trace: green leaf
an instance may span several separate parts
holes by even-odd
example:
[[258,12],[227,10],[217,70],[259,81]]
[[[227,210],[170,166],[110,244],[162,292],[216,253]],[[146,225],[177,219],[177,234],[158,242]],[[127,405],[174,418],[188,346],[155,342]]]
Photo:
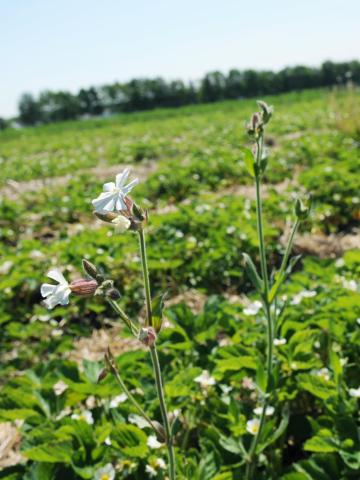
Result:
[[141,430],[137,427],[133,425],[119,425],[111,432],[111,440],[113,445],[118,448],[126,455],[131,457],[142,458],[146,457],[148,452],[147,439],[147,435]]
[[229,371],[238,371],[243,368],[247,368],[252,370],[256,370],[257,366],[257,362],[256,362],[255,358],[248,356],[240,356],[238,357],[233,357],[222,359],[216,361],[216,371],[223,373]]
[[304,389],[320,399],[326,400],[333,396],[337,394],[336,390],[335,385],[332,381],[326,380],[319,376],[311,374],[299,374],[297,378],[298,384],[300,389]]
[[49,441],[48,443],[24,450],[20,451],[22,455],[27,458],[38,462],[55,463],[71,463],[71,454],[73,450],[71,442],[60,442],[54,443]]
[[243,155],[242,159],[243,158],[247,172],[251,175],[249,176],[255,177],[255,163],[253,154],[250,149],[249,149],[243,147],[239,148]]
[[166,292],[163,294],[161,294],[155,297],[152,302],[152,321],[153,327],[157,333],[161,330],[163,319],[163,317],[164,301],[167,294]]
[[332,437],[325,437],[318,435],[306,441],[304,445],[304,450],[313,452],[322,453],[327,453],[336,452],[339,450],[339,446]]
[[242,255],[244,260],[245,268],[246,271],[248,276],[253,284],[253,285],[259,294],[262,294],[264,290],[264,283],[263,281],[260,277],[254,264],[251,258],[248,254],[244,253]]

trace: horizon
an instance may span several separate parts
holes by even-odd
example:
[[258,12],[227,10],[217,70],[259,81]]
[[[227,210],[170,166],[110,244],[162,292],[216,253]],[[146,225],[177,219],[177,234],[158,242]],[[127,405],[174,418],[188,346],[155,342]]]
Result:
[[[75,5],[68,0],[56,0],[49,5],[43,0],[33,0],[25,3],[21,0],[16,0],[2,8],[3,28],[1,34],[0,50],[2,61],[2,96],[0,102],[0,116],[7,118],[17,116],[19,96],[27,92],[36,96],[43,90],[76,92],[81,88],[96,87],[117,82],[123,83],[135,78],[150,78],[161,77],[167,80],[180,79],[186,82],[197,81],[207,73],[217,70],[226,73],[231,69],[280,70],[286,67],[301,65],[318,68],[324,61],[342,62],[359,59],[357,19],[360,13],[360,3],[353,0],[347,2],[350,8],[344,9],[343,2],[319,0],[315,6],[308,0],[299,5],[289,5],[283,0],[277,0],[270,5],[262,0],[255,6],[242,1],[231,0],[221,7],[214,1],[199,0],[195,6],[188,0],[181,4],[181,11],[175,6],[159,0],[150,6],[143,0],[138,0],[131,8],[122,1],[109,0],[100,6],[94,1],[79,0]],[[256,30],[252,27],[256,12],[261,11]],[[328,17],[323,23],[324,8]],[[304,35],[304,22],[306,22],[306,35]]]

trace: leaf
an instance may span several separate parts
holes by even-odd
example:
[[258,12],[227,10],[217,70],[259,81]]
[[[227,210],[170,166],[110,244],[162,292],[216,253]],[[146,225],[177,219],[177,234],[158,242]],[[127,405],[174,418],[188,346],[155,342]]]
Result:
[[243,158],[247,172],[251,175],[249,176],[255,177],[255,163],[253,154],[250,149],[249,149],[242,147],[240,149],[243,155]]
[[147,439],[147,435],[141,430],[137,427],[133,425],[118,425],[112,432],[110,437],[113,445],[118,448],[126,455],[137,458],[145,458],[148,452]]
[[337,452],[339,449],[339,447],[332,437],[315,436],[305,442],[304,446],[304,450],[313,452],[322,453],[326,453]]
[[233,357],[222,359],[216,361],[216,370],[222,373],[229,371],[238,371],[244,368],[253,369],[251,370],[256,370],[257,366],[257,362],[253,357],[247,356],[242,356],[238,357]]
[[38,462],[55,463],[71,463],[71,452],[73,451],[71,442],[60,442],[54,443],[49,441],[48,443],[24,450],[20,451],[22,455],[27,458]]
[[253,262],[251,258],[248,254],[244,253],[242,255],[244,260],[245,268],[248,276],[253,284],[253,285],[259,294],[262,294],[264,290],[264,283],[262,279],[261,279]]
[[278,427],[275,431],[264,443],[260,443],[258,448],[256,453],[260,453],[266,448],[278,440],[284,433],[288,425],[289,421],[290,413],[289,406],[285,405],[282,412],[282,418],[280,423]]
[[163,293],[165,294],[161,294],[155,297],[152,302],[153,309],[152,310],[152,323],[153,327],[157,333],[161,330],[163,320],[163,316],[164,302],[167,292]]
[[240,446],[238,441],[231,437],[229,437],[221,436],[220,440],[219,441],[220,444],[225,450],[235,454],[241,454],[242,450]]
[[299,374],[297,378],[298,383],[299,387],[309,392],[315,396],[321,399],[326,400],[332,396],[336,395],[335,383],[324,379],[322,377],[311,374]]

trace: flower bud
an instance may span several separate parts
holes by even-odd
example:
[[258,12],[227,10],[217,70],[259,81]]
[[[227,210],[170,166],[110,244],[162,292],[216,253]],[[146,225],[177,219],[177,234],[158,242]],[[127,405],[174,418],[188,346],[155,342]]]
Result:
[[98,283],[93,279],[85,279],[81,278],[73,281],[70,283],[69,287],[74,294],[80,296],[93,296],[98,286]]
[[151,327],[145,327],[140,330],[138,339],[145,345],[150,347],[154,345],[156,341],[156,337],[157,337],[155,330]]
[[298,219],[301,220],[306,220],[308,217],[310,213],[311,208],[310,201],[308,205],[305,205],[301,199],[299,198],[296,199],[295,208],[295,213]]
[[120,291],[115,288],[112,288],[106,291],[106,296],[112,300],[114,300],[115,301],[120,299],[121,297]]
[[111,212],[100,212],[94,211],[95,216],[96,216],[101,220],[108,223],[112,223],[114,219],[116,219],[118,215],[117,213]]
[[85,259],[83,259],[82,262],[83,268],[84,270],[91,278],[96,279],[98,274],[96,266],[92,264],[92,263]]
[[273,107],[268,105],[263,101],[257,101],[257,103],[261,110],[261,115],[263,124],[267,124],[270,120],[273,112]]
[[98,376],[97,381],[98,383],[102,381],[104,379],[105,379],[109,372],[107,368],[105,368],[101,370]]

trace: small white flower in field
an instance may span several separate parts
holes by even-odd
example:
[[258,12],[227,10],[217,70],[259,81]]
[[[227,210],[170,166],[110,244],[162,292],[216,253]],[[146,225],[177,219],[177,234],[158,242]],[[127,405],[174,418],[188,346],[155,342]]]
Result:
[[327,368],[323,368],[318,370],[317,370],[313,372],[316,376],[320,376],[318,377],[325,379],[323,380],[329,381],[330,379],[330,373],[328,369]]
[[110,401],[109,408],[117,408],[119,404],[120,404],[126,401],[127,399],[127,395],[124,393],[121,394],[115,397]]
[[136,414],[130,414],[128,418],[128,421],[133,424],[134,424],[141,429],[148,427],[149,425],[146,419]]
[[13,262],[9,260],[7,261],[5,261],[0,267],[0,274],[6,275],[11,269],[13,265]]
[[56,269],[48,271],[47,276],[58,283],[58,285],[48,284],[46,283],[41,286],[41,295],[46,299],[43,303],[48,309],[52,309],[58,304],[63,305],[67,305],[69,302],[69,296],[71,292],[70,286],[60,271]]
[[343,258],[340,258],[335,261],[335,266],[336,268],[340,268],[344,266],[345,264],[345,262]]
[[[265,411],[265,415],[267,416],[271,416],[273,415],[275,410],[273,406],[267,406]],[[258,407],[257,407],[253,410],[255,415],[261,415],[262,413],[262,407],[260,406]]]
[[230,235],[236,232],[236,227],[234,226],[230,226],[226,229],[226,233]]
[[94,480],[114,480],[115,478],[115,470],[113,466],[109,463],[103,467],[99,469],[95,472]]
[[286,344],[287,343],[287,339],[285,338],[275,338],[273,341],[274,346],[281,346]]
[[145,469],[146,473],[148,473],[150,477],[155,477],[157,474],[157,472],[155,468],[148,464]]
[[115,184],[114,182],[105,183],[103,187],[103,191],[97,198],[91,201],[97,212],[110,212],[116,210],[120,211],[128,209],[124,198],[130,193],[134,186],[138,184],[138,179],[134,179],[129,184],[125,185],[131,170],[128,168],[116,176]]
[[104,441],[104,442],[107,446],[111,446],[112,445],[111,438],[108,436]]
[[360,324],[360,318],[356,318],[358,319],[356,321],[359,326]]
[[115,231],[118,233],[122,233],[129,229],[131,223],[129,219],[122,215],[118,215],[117,217],[112,220],[112,222],[115,226]]
[[248,316],[252,315],[256,315],[262,307],[262,303],[259,301],[254,301],[254,302],[249,304],[246,308],[243,309],[243,313]]
[[157,449],[162,447],[163,446],[157,439],[155,435],[150,435],[147,440],[147,444],[149,448],[153,449]]
[[80,413],[80,414],[75,413],[71,415],[71,418],[75,420],[80,420],[84,421],[90,425],[94,424],[94,420],[91,411],[87,410],[85,410]]
[[200,384],[201,388],[205,389],[216,384],[216,380],[212,377],[210,375],[208,371],[209,370],[203,370],[201,375],[200,375],[194,379],[194,381]]
[[230,386],[225,384],[221,384],[220,387],[220,388],[225,395],[229,393],[233,390],[233,387]]
[[248,377],[244,377],[242,381],[242,388],[250,390],[254,390],[255,388],[255,384],[252,378]]
[[357,398],[360,398],[360,387],[356,388],[358,389],[352,388],[350,388],[349,391],[350,396]]
[[166,464],[164,460],[161,458],[157,458],[156,460],[156,464],[160,469],[164,469],[166,468]]
[[342,284],[343,288],[347,289],[351,291],[357,291],[357,283],[356,281],[352,279],[352,280],[343,279],[342,282]]
[[44,255],[41,251],[34,249],[29,253],[29,257],[34,260],[36,260],[44,257]]
[[68,386],[63,380],[59,380],[58,382],[53,385],[53,389],[54,393],[58,396],[63,395],[61,394],[65,392],[64,391],[68,388]]
[[296,305],[300,304],[303,298],[311,298],[317,295],[317,292],[313,290],[305,290],[300,292],[294,296],[292,301],[291,302],[292,305]]
[[248,420],[246,424],[246,429],[250,434],[255,435],[258,433],[260,425],[260,420],[256,418],[254,419]]

